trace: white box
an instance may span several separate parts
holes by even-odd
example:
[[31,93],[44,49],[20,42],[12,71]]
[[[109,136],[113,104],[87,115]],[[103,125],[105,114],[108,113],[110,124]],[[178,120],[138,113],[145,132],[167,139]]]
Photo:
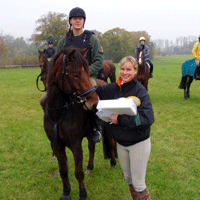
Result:
[[120,99],[110,100],[101,100],[99,101],[97,106],[98,112],[96,113],[99,118],[107,122],[109,121],[109,116],[112,114],[125,114],[130,115],[132,116],[137,115],[137,107],[140,103],[140,100],[136,98],[118,98]]

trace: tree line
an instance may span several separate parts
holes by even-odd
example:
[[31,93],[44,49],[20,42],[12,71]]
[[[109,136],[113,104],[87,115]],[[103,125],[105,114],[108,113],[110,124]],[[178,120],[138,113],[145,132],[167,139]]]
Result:
[[169,39],[164,40],[160,39],[154,40],[155,50],[155,54],[158,55],[164,56],[168,55],[177,54],[175,55],[191,54],[194,44],[198,41],[197,36],[190,36],[186,37],[177,37],[175,41],[175,42],[167,40]]
[[[30,38],[26,40],[23,37],[15,39],[13,36],[0,34],[0,65],[17,65],[38,64],[38,49],[42,50],[48,47],[48,40],[53,40],[55,49],[59,40],[63,37],[65,37],[66,33],[69,29],[68,17],[66,14],[53,12],[50,12],[46,15],[41,16],[41,18],[36,21],[36,27],[33,33]],[[104,51],[105,59],[111,60],[115,63],[119,62],[121,58],[127,55],[135,56],[135,49],[139,42],[139,38],[143,35],[146,39],[146,43],[149,47],[151,52],[151,58],[155,57],[154,56],[154,43],[150,39],[150,37],[146,31],[129,32],[124,29],[116,28],[108,31],[103,34],[96,30],[92,30],[98,38],[102,46]]]
[[[48,40],[53,40],[55,49],[59,40],[63,37],[65,37],[66,33],[69,29],[68,17],[66,14],[53,12],[50,12],[46,15],[41,16],[41,18],[36,21],[36,27],[33,33],[29,39],[24,39],[23,37],[15,39],[13,36],[0,34],[0,65],[19,65],[38,64],[38,49],[42,50],[48,47]],[[176,40],[176,45],[167,40],[158,40],[152,41],[150,35],[145,31],[135,31],[130,32],[119,28],[115,28],[103,33],[96,30],[92,30],[98,38],[102,46],[104,51],[104,55],[105,59],[111,60],[115,63],[119,62],[122,57],[129,55],[135,56],[135,49],[139,43],[139,38],[142,36],[146,38],[146,45],[148,45],[150,49],[150,59],[154,59],[154,56],[176,54],[186,54],[191,53],[191,49],[195,42],[193,38],[189,40],[180,38]]]

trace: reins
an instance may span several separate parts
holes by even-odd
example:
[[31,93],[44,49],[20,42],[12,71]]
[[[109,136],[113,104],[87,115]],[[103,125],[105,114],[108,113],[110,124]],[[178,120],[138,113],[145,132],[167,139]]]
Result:
[[44,73],[48,70],[47,69],[43,71],[37,76],[36,83],[36,85],[39,91],[44,92],[46,91],[46,86],[44,90],[41,90],[39,87],[39,83],[38,85],[39,79],[42,75]]

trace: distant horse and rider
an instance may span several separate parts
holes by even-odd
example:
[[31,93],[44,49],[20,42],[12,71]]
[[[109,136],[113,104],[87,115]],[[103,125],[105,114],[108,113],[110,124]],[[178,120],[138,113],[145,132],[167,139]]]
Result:
[[148,81],[150,77],[150,67],[148,63],[144,61],[144,50],[137,47],[136,52],[137,56],[136,54],[136,59],[138,63],[138,68],[137,79],[146,89],[147,91],[148,89]]
[[[186,99],[190,98],[190,86],[193,81],[193,79],[200,80],[199,78],[198,78],[200,74],[199,73],[200,66],[197,66],[195,60],[196,59],[189,59],[185,61],[182,65],[182,76],[181,81],[179,87],[180,89],[184,89],[184,98]],[[195,73],[197,73],[197,77],[196,75]]]
[[[58,161],[60,174],[63,184],[63,192],[61,199],[66,200],[70,199],[71,186],[69,180],[68,173],[67,158],[65,150],[66,146],[72,151],[75,163],[75,176],[79,183],[79,193],[80,199],[85,200],[87,196],[86,188],[84,184],[84,176],[82,162],[83,164],[83,156],[82,141],[85,136],[88,140],[89,156],[89,160],[87,168],[87,173],[91,173],[93,166],[95,148],[95,144],[92,139],[93,127],[91,121],[94,117],[90,113],[95,111],[98,101],[98,97],[95,92],[96,88],[91,85],[89,78],[89,66],[85,57],[84,57],[88,49],[81,50],[76,48],[72,48],[68,47],[63,49],[60,53],[55,56],[49,64],[43,56],[43,64],[41,61],[41,71],[40,75],[47,91],[47,97],[45,105],[44,126],[47,136],[51,143],[52,150]],[[109,128],[106,123],[103,127],[103,142],[104,158],[111,158],[111,166],[116,166],[116,145],[114,139],[109,134]],[[98,80],[96,85],[106,84],[104,81]],[[39,59],[43,53],[39,51]]]

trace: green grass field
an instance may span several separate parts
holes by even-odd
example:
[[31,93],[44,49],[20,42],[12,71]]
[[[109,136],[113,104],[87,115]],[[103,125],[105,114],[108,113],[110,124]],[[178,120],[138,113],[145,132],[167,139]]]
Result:
[[[185,100],[183,96],[183,90],[177,89],[181,79],[181,66],[183,62],[192,56],[175,56],[153,61],[154,65],[154,78],[149,80],[149,94],[151,98],[155,115],[155,122],[152,126],[151,135],[152,149],[146,177],[146,183],[151,195],[151,200],[195,200],[200,199],[199,184],[200,186],[200,156],[199,152],[200,142],[200,131],[199,126],[200,116],[199,112],[200,96],[200,81],[192,81],[190,99]],[[35,80],[41,69],[12,69],[0,70],[0,89],[1,93],[0,100],[0,130],[1,134],[0,145],[0,199],[5,200],[9,199],[20,200],[52,200],[59,199],[62,193],[62,185],[60,176],[57,174],[58,166],[56,159],[52,159],[52,153],[49,142],[43,128],[43,112],[38,103],[42,93],[37,90]],[[85,177],[85,182],[88,194],[88,200],[132,200],[124,179],[117,159],[117,165],[113,170],[110,166],[109,160],[104,160],[102,148],[102,143],[96,144],[95,167],[92,174]],[[72,153],[67,149],[69,168],[69,175],[72,187],[71,196],[72,200],[78,199],[78,183],[74,175],[74,164]],[[85,171],[87,166],[88,156],[87,142],[85,138],[83,142],[84,160],[83,166]],[[118,75],[118,64],[117,66],[117,77]]]

